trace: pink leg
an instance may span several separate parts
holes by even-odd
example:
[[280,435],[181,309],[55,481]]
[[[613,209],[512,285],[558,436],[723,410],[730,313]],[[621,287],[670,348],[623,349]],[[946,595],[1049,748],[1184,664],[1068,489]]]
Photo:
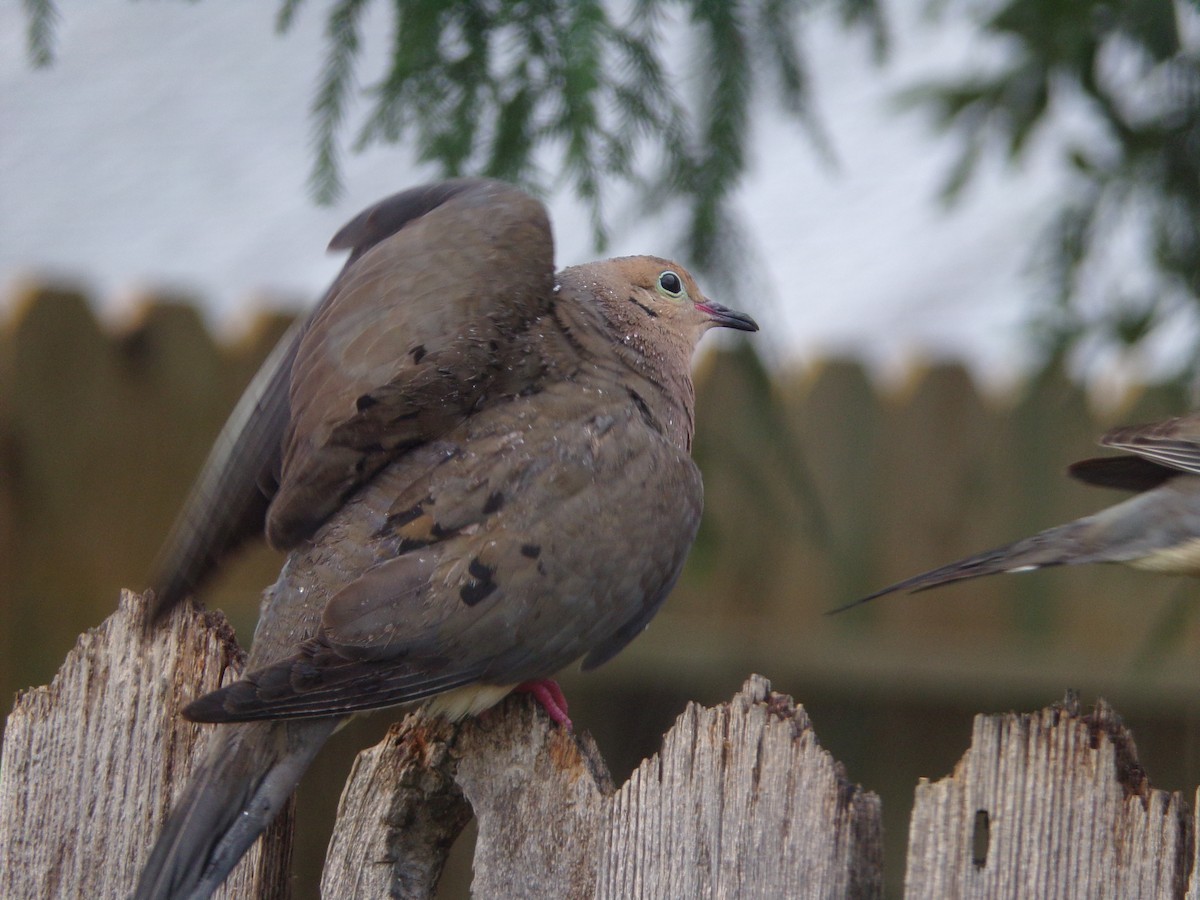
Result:
[[554,722],[569,731],[574,728],[568,714],[568,705],[565,697],[559,685],[552,679],[539,679],[521,683],[514,688],[514,692],[529,693],[539,703]]

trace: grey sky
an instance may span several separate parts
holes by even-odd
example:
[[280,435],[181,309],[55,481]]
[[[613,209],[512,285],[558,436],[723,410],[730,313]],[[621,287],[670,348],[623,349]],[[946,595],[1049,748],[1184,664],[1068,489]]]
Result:
[[[24,15],[16,3],[0,10],[0,284],[28,272],[53,272],[75,277],[93,288],[105,313],[118,317],[139,290],[165,285],[197,294],[217,324],[232,325],[266,295],[309,303],[340,263],[322,249],[335,230],[365,204],[434,175],[414,166],[406,149],[388,148],[345,157],[346,196],[332,208],[316,208],[305,193],[310,154],[308,108],[322,51],[322,10],[303,6],[294,30],[281,39],[272,32],[276,3],[136,3],[95,0],[62,3],[57,62],[50,70],[31,71],[23,48]],[[1033,230],[1065,176],[1038,145],[1019,177],[999,165],[987,169],[952,212],[936,204],[937,187],[953,150],[916,115],[894,112],[895,91],[926,75],[954,72],[994,55],[965,24],[929,29],[898,21],[892,59],[882,72],[871,65],[867,42],[817,18],[806,27],[805,42],[821,116],[837,156],[835,167],[824,163],[800,128],[765,115],[756,119],[751,173],[737,199],[759,253],[746,277],[770,286],[775,304],[755,311],[784,353],[810,358],[851,351],[887,372],[928,356],[965,358],[990,383],[1011,381],[1023,358],[1020,322],[1033,287],[1023,274]],[[616,203],[611,254],[673,251],[669,221],[635,221]],[[585,212],[567,194],[552,197],[561,265],[593,257]],[[385,4],[376,4],[366,76],[378,71],[390,22]]]

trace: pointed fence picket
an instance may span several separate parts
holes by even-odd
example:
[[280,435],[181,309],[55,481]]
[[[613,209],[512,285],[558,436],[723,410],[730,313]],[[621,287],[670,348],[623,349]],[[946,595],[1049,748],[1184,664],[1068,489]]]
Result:
[[[511,699],[491,714],[454,725],[413,713],[394,726],[380,744],[360,754],[344,790],[321,884],[323,898],[433,897],[447,852],[472,813],[478,822],[472,894],[483,897],[874,898],[884,896],[880,799],[854,783],[819,742],[804,709],[753,675],[732,700],[710,709],[691,703],[663,738],[661,749],[616,787],[591,737],[558,729],[528,698]],[[179,719],[180,706],[240,666],[241,656],[222,616],[178,609],[165,626],[148,632],[146,598],[126,591],[115,614],[79,639],[51,685],[22,693],[8,721],[0,768],[0,897],[13,898],[91,897],[100,900],[127,896],[163,817],[202,751],[207,730]],[[950,777],[918,785],[904,883],[905,897],[1183,898],[1197,894],[1193,816],[1181,795],[1152,788],[1117,713],[1102,702],[1086,713],[1070,698],[1032,715],[979,715],[970,747]],[[288,896],[289,815],[253,849],[222,891],[225,898]]]

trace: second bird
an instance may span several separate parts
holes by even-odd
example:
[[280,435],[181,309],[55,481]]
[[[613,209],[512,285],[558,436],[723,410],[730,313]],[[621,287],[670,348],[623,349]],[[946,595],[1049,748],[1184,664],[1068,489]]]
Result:
[[1068,468],[1071,475],[1089,484],[1134,492],[1135,496],[1097,513],[1038,533],[1032,537],[980,553],[901,581],[836,610],[841,611],[896,591],[919,591],[954,582],[994,574],[1030,571],[1049,566],[1091,563],[1121,563],[1138,569],[1169,574],[1200,575],[1200,412],[1153,424],[1118,428],[1101,437],[1101,445],[1126,452],[1122,455],[1084,460]]

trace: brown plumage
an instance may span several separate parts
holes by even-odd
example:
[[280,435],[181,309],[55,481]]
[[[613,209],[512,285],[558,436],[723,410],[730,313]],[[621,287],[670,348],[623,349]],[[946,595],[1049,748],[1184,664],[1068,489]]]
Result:
[[675,263],[651,256],[608,260],[553,273],[551,230],[542,204],[497,181],[459,180],[401,193],[362,213],[333,240],[352,255],[317,309],[258,378],[211,456],[162,558],[160,612],[185,595],[245,536],[258,530],[291,555],[265,599],[245,678],[190,705],[185,713],[198,721],[250,723],[227,725],[165,829],[139,886],[139,897],[208,896],[286,799],[319,746],[348,713],[429,698],[448,716],[478,712],[522,682],[546,678],[578,658],[587,669],[608,660],[643,629],[675,583],[698,526],[703,489],[690,454],[694,412],[689,360],[700,336],[714,325],[756,331],[754,321],[704,298],[690,275]]
[[1048,566],[1109,562],[1160,573],[1200,575],[1200,412],[1160,422],[1114,429],[1101,437],[1100,445],[1127,452],[1123,455],[1087,459],[1069,466],[1070,475],[1092,485],[1136,492],[1133,497],[1097,513],[917,575],[833,611],[838,612],[896,591],[919,591],[967,579],[1000,573],[1030,571]]

